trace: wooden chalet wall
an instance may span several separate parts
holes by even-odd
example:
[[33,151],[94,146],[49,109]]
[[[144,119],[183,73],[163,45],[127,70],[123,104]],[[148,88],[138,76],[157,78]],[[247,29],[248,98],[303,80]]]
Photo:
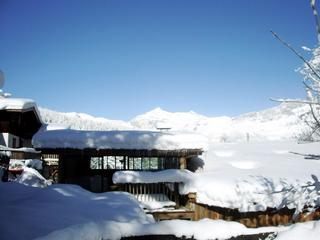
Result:
[[37,112],[34,107],[33,107],[29,109],[17,110],[1,110],[0,113],[0,132],[4,132],[11,133],[17,136],[27,139],[31,139],[34,134],[38,131],[42,124],[38,115]]
[[84,155],[68,154],[63,154],[59,155],[59,183],[63,183],[74,184],[79,185],[86,189],[90,190],[90,171],[89,173],[90,166],[89,157]]
[[[44,154],[57,154],[59,157],[59,183],[64,183],[80,185],[81,187],[94,192],[102,192],[112,190],[113,186],[112,177],[115,172],[121,170],[127,170],[128,163],[124,163],[124,169],[91,169],[90,165],[91,157],[118,156],[124,156],[125,162],[130,157],[146,158],[150,157],[177,158],[177,163],[172,165],[172,162],[168,162],[164,163],[164,169],[177,168],[183,169],[188,168],[188,159],[202,154],[202,149],[197,149],[167,150],[119,149],[104,149],[100,150],[94,149],[36,149],[41,151]],[[136,172],[140,170],[132,169]]]
[[295,209],[291,209],[285,208],[278,210],[269,208],[265,211],[249,212],[240,212],[235,209],[230,209],[212,206],[196,203],[192,203],[192,208],[194,211],[194,215],[193,220],[199,220],[205,218],[216,219],[220,219],[228,221],[236,221],[241,223],[248,227],[257,228],[255,227],[286,225],[291,223],[302,222],[320,219],[320,208],[315,211],[316,212],[310,213],[305,212],[294,216]]

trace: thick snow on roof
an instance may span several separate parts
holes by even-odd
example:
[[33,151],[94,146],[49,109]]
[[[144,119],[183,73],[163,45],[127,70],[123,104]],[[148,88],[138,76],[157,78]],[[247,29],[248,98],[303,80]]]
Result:
[[21,110],[28,109],[34,107],[36,108],[36,104],[35,101],[31,100],[32,99],[16,98],[6,98],[0,97],[0,110]]
[[0,145],[0,151],[10,151],[21,152],[36,153],[41,153],[41,152],[36,150],[33,148],[24,147],[20,148],[11,148],[6,146]]
[[184,133],[167,133],[152,131],[86,131],[66,129],[60,130],[49,130],[45,127],[42,127],[34,136],[32,141],[34,148],[66,148],[83,149],[87,148],[108,149],[150,149],[165,150],[188,149],[206,149],[207,145],[207,139],[201,135]]
[[169,170],[157,171],[159,172],[141,171],[119,171],[114,173],[112,178],[114,183],[148,183],[169,182],[177,182],[181,183],[186,182],[191,180],[193,176],[193,173],[187,170],[173,169],[167,169]]

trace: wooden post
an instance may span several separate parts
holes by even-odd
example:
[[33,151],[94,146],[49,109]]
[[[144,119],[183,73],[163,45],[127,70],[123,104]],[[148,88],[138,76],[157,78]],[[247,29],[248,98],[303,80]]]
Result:
[[179,168],[182,169],[186,169],[187,167],[187,161],[185,157],[181,157],[180,159],[179,157]]
[[179,183],[174,183],[174,194],[176,206],[176,208],[179,208],[180,206],[179,191]]

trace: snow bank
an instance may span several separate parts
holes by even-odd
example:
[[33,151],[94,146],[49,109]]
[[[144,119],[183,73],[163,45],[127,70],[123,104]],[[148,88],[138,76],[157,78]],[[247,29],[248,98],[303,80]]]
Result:
[[148,183],[169,182],[177,182],[181,183],[186,182],[192,180],[193,174],[193,173],[187,170],[183,169],[184,170],[176,169],[170,169],[166,170],[153,172],[149,171],[118,171],[114,173],[112,178],[114,183]]
[[299,240],[303,239],[314,240],[318,240],[320,235],[320,221],[311,221],[313,222],[300,223],[290,226],[289,229],[279,233],[275,240]]
[[285,228],[268,227],[264,228],[250,229],[239,223],[233,222],[228,222],[221,220],[214,220],[204,219],[197,222],[191,221],[180,220],[162,221],[155,224],[142,224],[133,222],[127,223],[121,223],[112,221],[108,221],[78,225],[54,232],[37,240],[50,240],[59,239],[63,240],[80,239],[92,240],[95,239],[110,239],[108,240],[119,239],[122,237],[152,235],[174,235],[178,237],[185,236],[189,238],[193,237],[198,240],[217,239],[226,239],[237,236],[254,234],[285,230]]
[[[2,240],[28,240],[47,235],[54,231],[61,230],[76,225],[95,225],[96,222],[107,221],[134,223],[144,224],[154,222],[148,218],[139,205],[136,199],[131,194],[120,192],[112,192],[96,194],[87,191],[77,186],[64,184],[65,185],[52,185],[46,188],[33,188],[12,182],[10,183],[0,183],[0,209],[2,221],[0,225],[0,236]],[[83,236],[76,239],[87,239],[85,231],[82,231]],[[109,229],[111,234],[118,231],[117,229]]]
[[63,130],[47,130],[46,127],[42,127],[33,137],[32,142],[35,148],[69,148],[82,149],[86,148],[109,149],[111,148],[116,149],[145,149],[172,150],[189,148],[190,149],[198,148],[207,149],[207,139],[201,135],[182,133],[167,133],[147,131],[83,131],[67,129]]
[[39,187],[41,188],[46,187],[51,184],[37,171],[38,170],[32,168],[26,167],[24,167],[23,172],[17,177],[16,182],[26,185],[26,186]]

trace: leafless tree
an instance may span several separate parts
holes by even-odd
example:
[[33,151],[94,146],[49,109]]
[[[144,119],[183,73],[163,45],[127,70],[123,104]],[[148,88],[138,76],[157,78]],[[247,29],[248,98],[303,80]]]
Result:
[[272,99],[272,100],[280,102],[308,104],[310,108],[309,112],[301,116],[309,128],[310,130],[304,133],[303,136],[304,140],[309,140],[311,141],[320,140],[320,21],[316,5],[316,0],[310,0],[310,4],[315,18],[317,33],[317,38],[318,40],[317,47],[309,50],[313,53],[311,59],[307,60],[294,48],[290,44],[285,41],[275,32],[271,31],[272,35],[278,40],[286,47],[292,51],[295,55],[303,61],[303,65],[300,69],[300,72],[303,76],[303,80],[302,82],[305,88],[306,92],[306,99]]

